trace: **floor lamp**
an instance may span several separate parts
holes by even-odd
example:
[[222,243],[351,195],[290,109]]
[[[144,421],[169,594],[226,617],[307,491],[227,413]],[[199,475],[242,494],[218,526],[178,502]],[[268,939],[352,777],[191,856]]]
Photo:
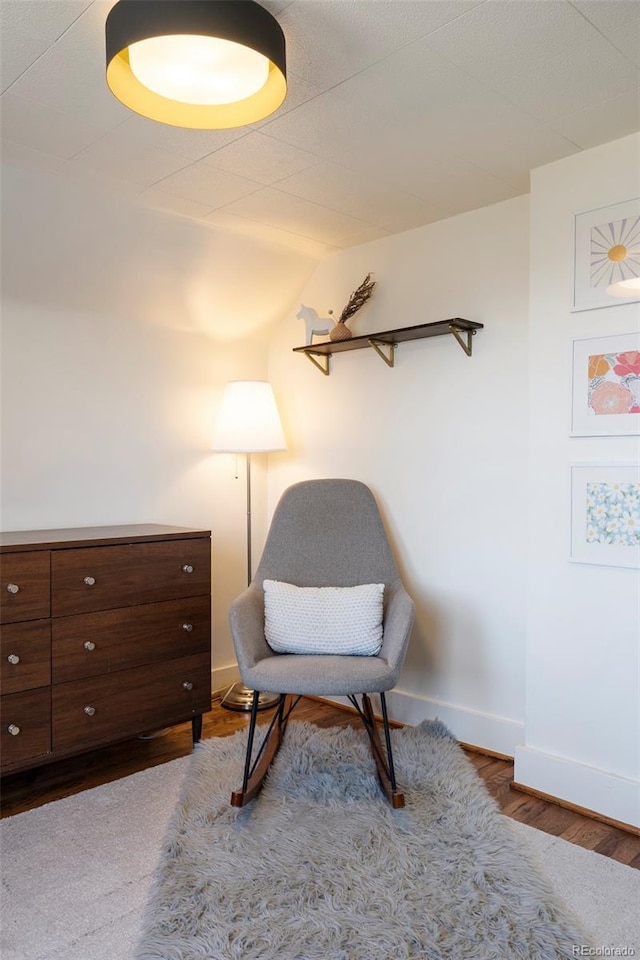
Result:
[[[243,380],[228,382],[225,387],[213,445],[213,449],[218,452],[244,453],[246,457],[247,539],[247,585],[252,581],[251,485],[251,454],[272,452],[286,449],[285,439],[272,387],[268,381]],[[236,710],[251,710],[254,692],[238,681],[227,692],[222,700],[222,706]],[[278,702],[278,695],[261,691],[258,709],[266,709]]]

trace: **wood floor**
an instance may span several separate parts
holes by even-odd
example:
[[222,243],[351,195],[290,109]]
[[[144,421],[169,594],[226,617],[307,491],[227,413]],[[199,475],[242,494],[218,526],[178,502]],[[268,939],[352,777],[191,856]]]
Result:
[[[191,724],[187,722],[150,739],[137,739],[4,778],[0,790],[2,816],[10,816],[158,764],[166,762],[189,753],[191,749]],[[512,789],[513,763],[470,751],[465,752],[505,815],[640,870],[640,838],[625,831]],[[294,719],[307,720],[320,726],[361,724],[356,715],[330,704],[305,698],[296,708]],[[212,711],[204,717],[203,738],[230,735],[248,723],[248,714],[225,710],[215,701]],[[269,719],[270,711],[260,713],[261,723]]]

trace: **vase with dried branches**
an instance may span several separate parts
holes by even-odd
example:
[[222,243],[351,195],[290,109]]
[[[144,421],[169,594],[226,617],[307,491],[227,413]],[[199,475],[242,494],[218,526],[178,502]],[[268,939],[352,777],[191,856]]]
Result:
[[371,279],[371,273],[369,273],[358,287],[351,294],[348,301],[335,325],[329,332],[330,341],[336,342],[352,338],[352,332],[346,325],[346,321],[352,317],[357,311],[361,309],[371,296],[376,282]]

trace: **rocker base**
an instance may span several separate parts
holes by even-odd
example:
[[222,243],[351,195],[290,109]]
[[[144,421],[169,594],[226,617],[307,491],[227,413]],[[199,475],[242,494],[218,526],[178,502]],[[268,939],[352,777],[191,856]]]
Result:
[[243,785],[241,789],[232,792],[230,804],[235,807],[242,807],[251,801],[261,790],[266,776],[282,742],[289,716],[295,704],[291,705],[291,696],[280,695],[280,702],[266,735],[253,767],[250,769],[251,754],[255,729],[255,716],[259,707],[259,692],[255,690],[247,748]]
[[[254,762],[251,764],[253,744],[260,693],[254,690],[242,788],[231,793],[231,806],[241,808],[255,798],[262,788],[268,771],[276,756],[282,742],[290,714],[302,697],[297,696],[295,700],[289,695],[280,695],[279,704]],[[367,733],[381,788],[393,808],[397,809],[405,807],[404,794],[398,790],[396,785],[385,697],[381,692],[381,699],[386,748],[383,748],[370,700],[367,694],[362,694],[362,707],[358,703],[354,695],[348,697],[357,709]]]

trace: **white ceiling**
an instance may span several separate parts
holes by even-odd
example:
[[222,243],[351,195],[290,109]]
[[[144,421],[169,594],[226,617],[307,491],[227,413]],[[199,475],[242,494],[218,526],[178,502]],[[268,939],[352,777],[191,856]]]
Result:
[[274,241],[316,256],[525,193],[530,169],[627,134],[640,128],[640,3],[636,0],[327,0],[274,0],[262,3],[278,17],[287,38],[289,94],[281,110],[254,127],[218,132],[184,130],[150,122],[127,111],[109,92],[104,81],[104,20],[114,0],[1,0],[2,154],[8,163],[58,169],[75,181],[95,181],[145,204],[223,228]]

